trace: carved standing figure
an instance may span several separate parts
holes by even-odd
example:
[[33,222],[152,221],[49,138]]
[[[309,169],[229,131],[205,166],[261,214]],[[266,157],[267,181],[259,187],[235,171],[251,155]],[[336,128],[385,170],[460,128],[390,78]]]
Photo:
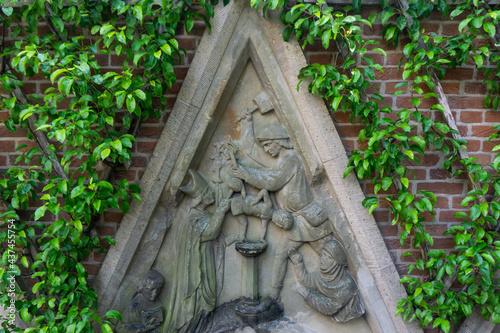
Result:
[[[270,124],[263,128],[257,137],[265,152],[277,160],[273,169],[247,167],[240,165],[232,171],[234,176],[259,189],[264,189],[275,194],[278,211],[284,211],[284,216],[293,215],[293,224],[278,242],[272,266],[272,288],[270,294],[259,306],[262,312],[278,300],[286,272],[289,249],[295,249],[299,247],[306,241],[319,253],[325,241],[332,239],[332,231],[328,221],[328,217],[322,206],[314,200],[312,193],[307,182],[304,166],[301,157],[294,149],[286,132],[281,124]],[[281,226],[273,217],[273,222],[280,227]]]
[[175,282],[175,289],[169,302],[169,312],[167,316],[164,332],[203,332],[216,305],[217,293],[216,271],[214,247],[213,242],[219,234],[226,214],[230,207],[230,200],[223,198],[213,214],[206,209],[214,203],[214,192],[210,185],[201,174],[194,170],[189,170],[192,179],[189,184],[180,188],[192,199],[188,214],[179,229],[178,238],[178,257]]
[[334,321],[341,322],[345,322],[358,317],[364,314],[365,310],[361,302],[357,285],[353,278],[347,269],[347,256],[341,244],[336,240],[331,240],[325,243],[321,253],[319,274],[310,274],[304,266],[302,255],[294,249],[289,251],[289,256],[293,264],[296,277],[301,286],[297,290],[304,298],[307,303],[313,308],[322,314],[331,317]]
[[164,278],[160,273],[155,270],[151,270],[142,278],[140,288],[130,302],[124,315],[124,319],[116,331],[122,333],[159,333],[164,319],[163,305],[159,299],[157,298],[165,282]]

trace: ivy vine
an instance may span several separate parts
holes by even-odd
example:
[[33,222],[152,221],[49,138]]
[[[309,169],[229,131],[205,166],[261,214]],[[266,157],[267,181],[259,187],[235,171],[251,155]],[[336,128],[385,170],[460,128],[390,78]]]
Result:
[[[3,220],[0,237],[3,247],[0,266],[0,289],[7,290],[12,284],[12,276],[18,280],[15,293],[22,296],[13,303],[23,321],[32,325],[23,332],[92,332],[96,322],[104,332],[110,332],[121,315],[111,310],[103,318],[97,315],[97,296],[87,281],[88,275],[80,260],[102,245],[92,230],[97,217],[111,207],[128,213],[130,199],[140,201],[140,187],[127,181],[109,182],[109,175],[115,166],[130,162],[136,132],[143,120],[160,116],[166,105],[165,92],[175,83],[174,64],[183,57],[175,36],[178,26],[183,23],[188,33],[193,27],[195,19],[202,18],[209,28],[218,1],[141,0],[134,2],[118,0],[41,0],[13,7],[18,1],[2,1],[2,27],[11,31],[12,45],[3,44],[0,84],[9,96],[0,98],[0,107],[9,111],[10,117],[4,123],[10,131],[24,130],[36,146],[19,145],[19,166],[10,168],[0,179],[0,194],[7,208],[0,216]],[[345,176],[353,171],[359,179],[369,179],[377,192],[395,187],[398,194],[365,198],[363,204],[372,213],[383,199],[390,205],[394,225],[401,225],[400,241],[422,249],[422,255],[400,281],[407,287],[408,297],[399,301],[397,313],[407,320],[418,320],[421,326],[439,327],[444,332],[450,331],[451,324],[471,315],[473,307],[478,307],[484,319],[500,323],[499,281],[493,276],[500,266],[500,241],[497,222],[500,216],[500,202],[485,199],[493,187],[495,199],[500,196],[500,156],[486,169],[466,154],[467,141],[463,140],[452,121],[435,121],[433,112],[449,113],[447,104],[440,99],[427,111],[419,107],[424,100],[439,97],[439,81],[449,69],[460,67],[471,59],[484,74],[484,84],[488,91],[484,100],[485,107],[497,110],[500,103],[500,54],[495,41],[500,12],[481,0],[464,0],[450,4],[444,0],[398,1],[396,6],[381,0],[381,13],[365,18],[359,15],[361,0],[353,0],[352,5],[342,9],[329,6],[325,1],[251,0],[251,5],[263,11],[279,9],[284,26],[283,39],[297,38],[303,45],[321,43],[325,50],[334,42],[345,59],[342,66],[311,64],[299,70],[299,78],[307,82],[309,91],[324,98],[334,112],[351,112],[351,122],[364,124],[358,136],[364,148],[352,150]],[[468,211],[455,213],[464,221],[448,230],[456,245],[453,255],[433,247],[434,240],[425,228],[425,213],[433,215],[437,204],[437,196],[429,191],[411,192],[409,163],[418,163],[429,151],[438,151],[446,156],[443,167],[453,176],[466,172],[473,188],[461,202]],[[364,39],[360,31],[376,22],[383,24],[383,39],[397,45],[401,36],[408,36],[399,65],[402,80],[395,95],[411,92],[412,108],[395,110],[382,104],[383,95],[366,93],[384,67],[369,56],[370,52],[386,53],[377,41]],[[457,36],[442,36],[424,30],[419,23],[436,11],[447,18],[460,20]],[[30,78],[41,75],[53,84],[42,94],[23,95],[23,77]],[[95,59],[98,54],[115,54],[124,58],[122,71],[104,71]],[[30,223],[20,220],[18,212],[34,204],[38,206]],[[35,285],[22,288],[21,266],[29,270]],[[413,269],[428,270],[430,276],[424,281],[411,275]],[[59,218],[49,226],[39,221],[49,212]],[[9,306],[13,298],[11,292],[0,295],[0,303]],[[46,22],[53,32],[43,35],[39,33],[39,22]],[[8,320],[2,323],[3,331],[23,331],[9,324]],[[458,170],[451,165],[458,159],[464,167]],[[500,137],[499,126],[490,139]],[[106,172],[96,172],[102,163]],[[432,92],[424,93],[424,85]]]

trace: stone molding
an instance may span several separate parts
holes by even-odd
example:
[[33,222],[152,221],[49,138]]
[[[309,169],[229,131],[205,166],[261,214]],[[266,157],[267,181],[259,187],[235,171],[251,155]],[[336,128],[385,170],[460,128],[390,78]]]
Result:
[[[308,93],[304,83],[297,92],[298,70],[307,64],[302,51],[296,40],[286,44],[282,39],[282,26],[276,13],[269,12],[266,20],[247,7],[247,2],[238,0],[215,11],[211,32],[204,35],[177,99],[176,103],[141,181],[142,203],[134,202],[129,213],[124,217],[115,238],[117,244],[110,249],[94,284],[100,303],[99,311],[103,313],[112,308],[121,289],[134,281],[129,277],[132,265],[140,265],[140,271],[150,270],[155,258],[150,254],[158,251],[169,225],[169,212],[161,209],[166,202],[175,202],[178,188],[187,171],[186,166],[192,163],[197,151],[210,128],[219,98],[231,94],[223,93],[230,82],[239,77],[238,70],[249,58],[268,75],[260,78],[265,86],[272,87],[274,103],[282,106],[281,113],[277,113],[281,121],[298,144],[298,151],[302,155],[311,180],[326,178],[326,187],[337,201],[343,216],[333,222],[333,228],[338,231],[348,250],[358,254],[352,256],[354,269],[367,311],[367,320],[373,332],[422,332],[417,323],[405,323],[400,316],[395,317],[396,303],[406,294],[399,283],[399,276],[374,219],[360,203],[365,198],[354,175],[342,178],[348,159],[339,136],[322,100]],[[285,94],[291,94],[292,100],[281,98]],[[228,55],[228,49],[232,50],[232,60]],[[274,76],[278,70],[282,75]]]

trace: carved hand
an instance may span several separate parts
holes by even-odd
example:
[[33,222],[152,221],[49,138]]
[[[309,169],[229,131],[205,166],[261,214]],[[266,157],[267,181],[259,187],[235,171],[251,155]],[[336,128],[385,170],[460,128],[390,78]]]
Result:
[[251,113],[248,112],[248,110],[243,110],[245,111],[240,111],[236,119],[237,122],[247,123],[251,123],[252,121],[252,117]]
[[221,200],[220,204],[217,210],[224,213],[228,212],[230,208],[231,200],[229,199],[224,199],[222,200]]
[[303,258],[301,254],[295,249],[291,249],[288,251],[288,255],[293,264],[299,264],[299,263],[303,262]]
[[248,174],[245,170],[240,167],[236,168],[234,168],[232,169],[234,177],[244,180],[245,180]]
[[308,291],[303,285],[299,284],[297,285],[293,288],[293,289],[302,296],[305,297],[307,296],[308,292]]

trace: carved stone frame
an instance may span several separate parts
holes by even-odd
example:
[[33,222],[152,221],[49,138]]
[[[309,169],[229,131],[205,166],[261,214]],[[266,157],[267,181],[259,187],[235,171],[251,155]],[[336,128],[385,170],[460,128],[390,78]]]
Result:
[[360,203],[365,198],[354,175],[342,178],[348,159],[340,138],[322,100],[308,93],[305,85],[297,92],[298,71],[307,64],[302,51],[296,40],[286,44],[282,39],[282,26],[276,13],[268,12],[267,20],[249,8],[247,1],[237,0],[216,10],[211,33],[205,32],[171,114],[151,158],[140,184],[142,203],[133,202],[129,213],[123,219],[116,236],[116,245],[110,249],[94,284],[100,303],[100,312],[104,313],[119,301],[121,290],[129,288],[136,282],[129,272],[147,272],[153,264],[169,225],[169,211],[160,209],[176,201],[178,189],[189,168],[197,165],[198,152],[204,150],[220,118],[216,110],[223,110],[246,63],[249,58],[256,68],[260,78],[276,107],[276,113],[303,159],[309,179],[313,182],[322,179],[332,196],[331,204],[344,214],[332,222],[332,227],[346,246],[352,260],[352,273],[356,276],[362,297],[367,310],[366,318],[373,332],[422,332],[417,323],[405,323],[400,316],[395,317],[396,303],[406,294],[399,283],[399,276],[374,219]]

